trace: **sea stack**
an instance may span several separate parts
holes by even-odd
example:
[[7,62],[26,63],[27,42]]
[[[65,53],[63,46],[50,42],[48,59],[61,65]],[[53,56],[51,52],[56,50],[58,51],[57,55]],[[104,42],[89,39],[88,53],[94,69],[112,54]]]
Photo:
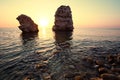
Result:
[[18,26],[20,30],[24,33],[38,32],[39,30],[38,29],[38,25],[35,23],[34,22],[30,17],[23,14],[19,15],[16,19],[19,21],[20,25],[21,26]]
[[53,31],[73,31],[74,28],[73,27],[72,15],[71,8],[68,6],[67,6],[61,5],[63,6],[60,6],[57,10],[55,14],[55,20],[53,28]]

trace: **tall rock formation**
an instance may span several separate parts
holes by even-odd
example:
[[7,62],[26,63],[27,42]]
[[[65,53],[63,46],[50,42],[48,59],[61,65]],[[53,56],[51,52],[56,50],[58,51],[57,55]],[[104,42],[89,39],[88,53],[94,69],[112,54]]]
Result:
[[36,32],[40,31],[38,29],[38,25],[35,23],[34,22],[31,18],[23,14],[22,14],[20,15],[16,18],[19,22],[20,24],[20,26],[18,26],[20,30],[22,30],[23,33]]
[[69,6],[65,6],[63,5],[61,6],[60,6],[57,10],[55,14],[55,20],[53,28],[54,31],[73,31],[74,27],[73,29],[73,24],[72,17],[71,10]]

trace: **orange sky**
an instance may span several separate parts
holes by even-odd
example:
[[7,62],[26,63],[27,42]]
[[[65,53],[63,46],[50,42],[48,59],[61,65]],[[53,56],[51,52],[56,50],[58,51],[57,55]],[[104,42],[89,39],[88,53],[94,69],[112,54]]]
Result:
[[47,0],[0,0],[0,11],[1,9],[0,16],[0,27],[16,27],[20,25],[16,19],[17,16],[21,14],[25,14],[31,17],[34,21],[36,23],[39,25],[40,25],[40,20],[45,19],[48,21],[48,26],[51,27],[54,25],[54,15],[57,8],[61,5],[69,5],[71,7],[72,11],[74,26],[81,27],[120,27],[120,4],[120,0],[51,0],[53,1]]

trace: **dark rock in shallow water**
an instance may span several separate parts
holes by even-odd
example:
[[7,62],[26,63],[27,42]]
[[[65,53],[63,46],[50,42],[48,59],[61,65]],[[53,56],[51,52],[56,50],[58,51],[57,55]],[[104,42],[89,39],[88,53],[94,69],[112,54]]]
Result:
[[53,26],[53,30],[56,31],[73,31],[73,24],[72,17],[71,10],[69,6],[65,6],[64,5],[60,6],[57,10],[55,14],[55,20],[54,24],[56,25]]
[[104,80],[102,78],[96,77],[94,78],[89,79],[91,80]]
[[96,60],[95,63],[100,66],[104,66],[104,61],[102,60]]
[[22,30],[23,33],[36,32],[40,31],[38,29],[38,25],[35,23],[34,22],[31,18],[23,14],[22,14],[16,18],[18,20],[20,24],[19,29]]
[[99,73],[99,74],[108,73],[108,69],[103,67],[102,67],[98,69]]
[[119,80],[119,79],[116,75],[112,74],[104,73],[106,74],[102,74],[101,76],[103,79],[104,80]]

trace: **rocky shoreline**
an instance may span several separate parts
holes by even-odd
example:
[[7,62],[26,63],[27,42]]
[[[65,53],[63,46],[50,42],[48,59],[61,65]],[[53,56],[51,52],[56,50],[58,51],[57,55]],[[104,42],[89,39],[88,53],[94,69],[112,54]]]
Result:
[[30,73],[29,78],[28,76],[23,80],[29,80],[34,79],[32,80],[37,80],[33,74],[38,74],[41,80],[120,80],[120,53],[114,54],[106,53],[108,54],[95,55],[95,54],[83,56],[82,55],[78,53],[74,53],[71,51],[70,42],[66,42],[58,44],[59,47],[56,47],[56,49],[53,53],[44,55],[40,55],[42,54],[38,52],[35,54],[40,57],[38,58],[41,60],[38,64],[34,64],[34,69],[37,71],[33,73]]
[[[2,75],[0,78],[2,80],[2,79],[11,80],[120,80],[120,53],[119,46],[112,48],[108,49],[108,51],[106,51],[101,49],[105,47],[89,47],[89,49],[84,48],[86,49],[85,50],[81,49],[80,51],[74,51],[71,46],[71,41],[65,41],[67,42],[60,43],[56,43],[56,46],[54,50],[53,48],[53,51],[46,53],[48,54],[41,52],[34,52],[29,54],[31,55],[26,56],[18,61],[17,59],[14,60],[10,62],[4,64],[1,70],[1,72],[0,74]],[[10,77],[5,77],[8,76],[8,73]],[[114,50],[117,49],[118,51]],[[104,53],[102,52],[104,51]],[[112,52],[109,52],[110,51]],[[7,65],[9,66],[6,66]]]

